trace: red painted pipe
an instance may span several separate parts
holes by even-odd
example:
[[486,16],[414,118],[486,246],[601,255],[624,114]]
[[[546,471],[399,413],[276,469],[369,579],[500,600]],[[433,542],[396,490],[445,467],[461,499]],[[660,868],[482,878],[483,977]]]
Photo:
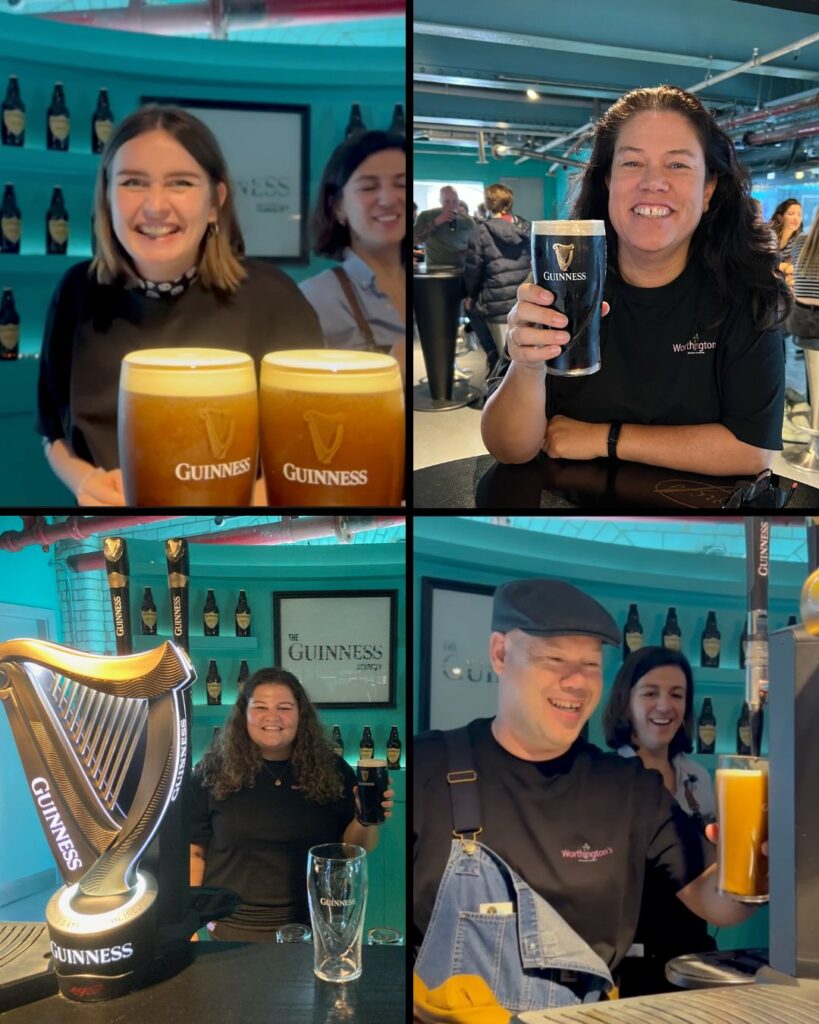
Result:
[[[374,529],[405,525],[405,516],[366,516],[336,517],[326,516],[322,517],[287,517],[276,523],[264,524],[187,537],[189,543],[206,544],[225,544],[258,545],[284,544],[333,536],[341,541],[350,540],[354,534]],[[92,571],[104,568],[104,557],[101,551],[72,555],[67,560],[67,566],[76,572]]]
[[59,523],[47,524],[44,517],[34,517],[34,522],[23,531],[6,531],[0,535],[0,548],[14,553],[32,544],[39,544],[45,548],[58,541],[70,539],[81,540],[101,532],[116,533],[130,527],[175,519],[180,517],[176,516],[113,516],[73,516]]

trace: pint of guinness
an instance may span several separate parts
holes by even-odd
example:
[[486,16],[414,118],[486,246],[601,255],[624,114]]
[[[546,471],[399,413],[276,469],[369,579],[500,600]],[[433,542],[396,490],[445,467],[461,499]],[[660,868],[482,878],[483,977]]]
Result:
[[571,339],[558,356],[546,362],[546,372],[557,376],[578,376],[592,374],[600,369],[600,319],[606,268],[605,228],[603,221],[537,221],[532,224],[531,242],[533,276],[535,283],[555,294],[554,308],[566,316]]
[[366,825],[383,823],[385,819],[385,813],[382,804],[385,792],[389,786],[389,781],[386,761],[382,759],[359,759],[357,767],[357,777],[358,793],[361,810],[360,821]]

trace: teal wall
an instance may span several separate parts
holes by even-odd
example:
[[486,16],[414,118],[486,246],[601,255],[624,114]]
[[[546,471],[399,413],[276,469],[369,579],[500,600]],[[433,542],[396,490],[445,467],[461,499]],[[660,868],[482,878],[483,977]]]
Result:
[[[54,868],[53,860],[39,823],[13,739],[6,712],[0,711],[0,847],[0,890],[16,881]],[[61,639],[55,572],[54,550],[46,553],[36,545],[15,553],[0,550],[0,603],[49,609],[54,612],[58,631],[53,640]],[[0,520],[0,532],[20,530],[20,517],[2,516]],[[12,829],[14,838],[12,843],[7,839]]]
[[[23,220],[21,256],[0,255],[0,287],[12,287],[21,321],[21,354],[32,358],[39,350],[49,299],[60,276],[73,263],[90,256],[90,225],[94,179],[99,158],[90,153],[90,124],[100,87],[107,87],[116,119],[136,109],[143,95],[308,105],[310,109],[310,200],[312,204],[326,160],[343,137],[352,102],[360,103],[366,125],[387,128],[395,104],[405,100],[404,50],[384,47],[312,47],[169,38],[87,28],[35,19],[0,15],[0,89],[4,93],[7,74],[18,74],[27,117],[26,144],[22,150],[0,147],[0,182],[13,181]],[[0,429],[6,439],[0,459],[3,504],[59,505],[74,501],[48,470],[33,425],[37,366],[28,358],[0,365]],[[65,154],[44,149],[45,115],[55,80],[63,81],[72,121],[71,149]],[[62,185],[70,220],[69,253],[65,256],[44,256],[45,211],[54,185]],[[330,265],[327,260],[311,257],[308,265],[282,267],[298,281]]]
[[[637,602],[647,642],[658,643],[669,605],[675,605],[682,633],[683,651],[692,663],[697,715],[705,696],[711,696],[717,721],[717,753],[735,752],[736,723],[744,698],[744,673],[738,670],[738,648],[746,611],[744,563],[742,559],[594,542],[471,521],[460,517],[417,517],[414,526],[413,592],[415,624],[421,622],[421,583],[425,577],[496,586],[512,579],[543,575],[565,579],[599,600],[623,627],[630,603]],[[770,578],[769,610],[772,630],[784,626],[789,615],[798,613],[798,597],[804,577],[804,565],[776,562]],[[720,930],[718,939],[721,949],[767,945],[768,910],[764,908],[742,927]],[[700,669],[700,635],[709,609],[715,610],[723,639],[720,669]],[[622,658],[622,648],[604,647],[604,694],[590,724],[589,739],[606,750],[601,725],[601,712]],[[423,638],[416,624],[413,650],[415,710],[414,729],[418,731],[419,676]],[[716,767],[716,756],[693,755],[713,773]],[[762,752],[768,748],[766,731]],[[465,708],[464,722],[472,717]]]
[[413,175],[415,180],[447,180],[479,183],[486,186],[507,177],[529,177],[542,179],[544,191],[543,218],[555,216],[556,181],[545,176],[546,165],[540,162],[530,161],[517,166],[512,159],[498,160],[492,159],[486,164],[477,163],[474,151],[470,149],[462,153],[455,152],[445,155],[428,154],[416,151],[413,158]]

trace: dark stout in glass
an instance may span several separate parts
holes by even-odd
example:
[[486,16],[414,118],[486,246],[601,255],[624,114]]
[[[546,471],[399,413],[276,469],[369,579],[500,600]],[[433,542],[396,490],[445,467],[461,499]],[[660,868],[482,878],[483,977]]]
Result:
[[532,224],[531,245],[534,282],[553,293],[555,297],[553,307],[568,318],[567,332],[572,336],[559,355],[545,363],[547,373],[562,376],[590,375],[600,369],[600,325],[606,269],[605,227],[603,221],[537,221]]
[[368,758],[359,760],[357,768],[357,780],[359,800],[361,808],[360,820],[366,824],[381,824],[385,819],[384,809],[381,805],[385,792],[389,785],[388,773],[385,760]]

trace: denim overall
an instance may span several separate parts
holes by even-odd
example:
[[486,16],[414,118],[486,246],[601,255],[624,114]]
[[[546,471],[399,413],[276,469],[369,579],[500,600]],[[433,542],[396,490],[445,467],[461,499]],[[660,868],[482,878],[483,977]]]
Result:
[[473,837],[480,832],[477,776],[473,769],[467,731],[463,729],[444,733],[449,755],[449,778],[455,836],[430,920],[414,969],[430,989],[438,986],[451,975],[463,973],[481,975],[503,1007],[514,1013],[597,1001],[614,984],[606,964],[542,896],[537,893],[496,854]]

